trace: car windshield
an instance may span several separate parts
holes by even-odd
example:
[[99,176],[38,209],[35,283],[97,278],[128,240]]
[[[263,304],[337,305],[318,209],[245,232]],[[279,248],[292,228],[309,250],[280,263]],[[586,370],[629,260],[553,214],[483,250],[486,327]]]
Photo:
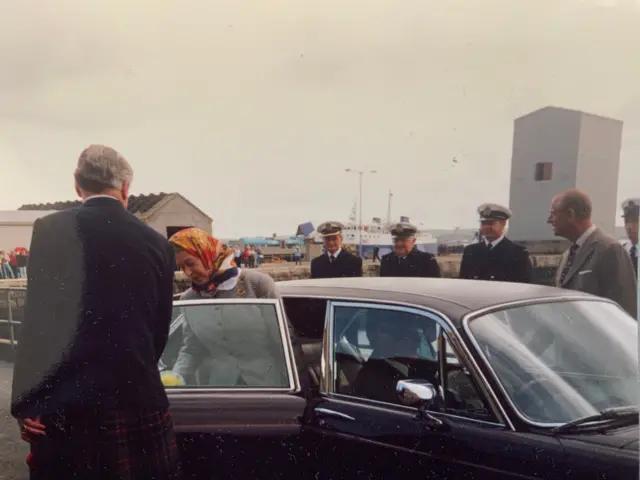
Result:
[[542,303],[507,309],[476,317],[469,322],[470,333],[482,355],[495,373],[516,410],[528,421],[538,424],[561,424],[614,407],[638,405],[638,355],[637,322],[615,305],[607,302],[582,300]]

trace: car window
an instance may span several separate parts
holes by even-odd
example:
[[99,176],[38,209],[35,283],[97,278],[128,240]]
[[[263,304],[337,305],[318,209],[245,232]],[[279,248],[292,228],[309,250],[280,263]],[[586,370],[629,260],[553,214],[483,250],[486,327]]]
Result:
[[398,403],[395,391],[397,381],[408,378],[420,378],[436,384],[438,367],[437,352],[434,346],[434,341],[437,337],[437,323],[432,319],[421,315],[400,310],[372,307],[362,308],[347,306],[335,306],[333,318],[333,334],[334,392],[391,403]]
[[[360,308],[355,306],[335,306],[333,318],[333,388],[335,393],[395,404],[400,404],[396,391],[397,381],[412,379],[430,382],[439,393],[439,399],[431,408],[463,416],[492,420],[491,412],[468,371],[457,356],[446,335],[434,319],[419,313],[391,308],[375,307]],[[438,355],[440,344],[444,348],[445,356]],[[440,368],[440,358],[444,361],[444,367]],[[442,378],[442,372],[446,373],[446,378]]]
[[287,347],[284,343],[275,303],[250,304],[212,303],[185,305],[174,308],[174,320],[171,326],[169,340],[158,365],[166,388],[292,388],[291,370],[287,367]]
[[612,303],[588,299],[536,303],[513,307],[500,311],[487,313],[469,321],[467,329],[478,352],[493,372],[516,411],[527,421],[539,425],[549,426],[563,424],[613,408],[634,406],[638,404],[638,323],[619,307]]

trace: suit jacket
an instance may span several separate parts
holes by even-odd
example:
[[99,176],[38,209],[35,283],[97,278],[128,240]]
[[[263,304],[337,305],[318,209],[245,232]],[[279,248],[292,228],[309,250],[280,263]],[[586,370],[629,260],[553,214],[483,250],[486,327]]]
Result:
[[484,242],[469,245],[464,248],[461,264],[459,278],[464,279],[472,279],[528,283],[532,282],[532,264],[528,250],[523,246],[513,242],[505,237],[490,251]]
[[361,258],[351,254],[343,249],[332,263],[330,262],[328,253],[315,258],[311,262],[311,278],[328,278],[351,277],[363,277],[362,265],[363,263]]
[[[632,259],[632,263],[637,277],[638,267],[638,256],[640,252],[639,250],[637,253],[636,251],[636,256],[631,258]],[[629,255],[631,256],[630,251],[633,246],[629,240],[625,240],[622,244]]]
[[429,253],[421,251],[415,248],[403,259],[399,258],[394,251],[382,256],[380,268],[380,277],[422,277],[437,278],[442,276],[439,265],[435,256]]
[[636,319],[637,307],[637,294],[635,273],[629,255],[621,244],[614,238],[596,228],[578,250],[562,284],[560,284],[561,273],[568,257],[568,249],[563,255],[556,276],[556,286],[569,289],[577,290],[614,300],[632,316]]
[[158,362],[166,345],[172,313],[173,278],[175,271],[175,256],[167,240],[131,214],[115,199],[95,196],[80,206],[43,217],[35,222],[31,244],[24,321],[18,345],[14,371],[12,398],[12,414],[19,418],[86,409],[134,412],[164,409],[169,405],[159,374]]

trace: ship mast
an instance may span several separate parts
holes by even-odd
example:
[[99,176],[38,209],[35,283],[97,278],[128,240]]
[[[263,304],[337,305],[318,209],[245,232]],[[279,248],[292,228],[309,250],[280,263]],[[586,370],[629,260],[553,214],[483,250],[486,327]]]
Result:
[[349,221],[353,223],[357,222],[356,221],[357,202],[358,201],[354,200],[354,203],[349,216]]

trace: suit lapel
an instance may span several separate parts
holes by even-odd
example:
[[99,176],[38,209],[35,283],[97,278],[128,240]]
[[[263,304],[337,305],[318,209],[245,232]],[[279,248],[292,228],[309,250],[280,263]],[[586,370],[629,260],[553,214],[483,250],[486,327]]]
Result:
[[578,250],[564,280],[564,285],[566,285],[585,263],[593,256],[596,245],[596,239],[599,232],[597,228],[585,241],[583,245]]

